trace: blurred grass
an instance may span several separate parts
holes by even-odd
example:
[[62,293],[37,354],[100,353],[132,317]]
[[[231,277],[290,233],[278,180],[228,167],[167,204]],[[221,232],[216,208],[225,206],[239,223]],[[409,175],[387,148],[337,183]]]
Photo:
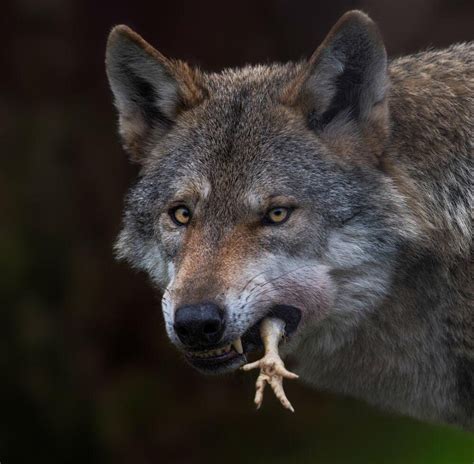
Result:
[[282,463],[294,462],[304,464],[308,463],[341,464],[345,463],[358,464],[375,463],[398,464],[420,464],[424,463],[443,464],[452,464],[471,463],[474,458],[474,441],[472,435],[461,431],[440,426],[420,424],[408,419],[387,417],[371,410],[366,406],[347,400],[337,400],[331,415],[306,428],[304,435],[298,438],[298,446],[289,453],[282,453],[276,457],[270,454],[261,457],[255,462],[265,463],[269,462]]

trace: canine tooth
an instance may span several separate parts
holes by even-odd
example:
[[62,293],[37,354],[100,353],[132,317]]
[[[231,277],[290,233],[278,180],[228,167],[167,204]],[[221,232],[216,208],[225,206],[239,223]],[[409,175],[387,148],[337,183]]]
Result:
[[240,354],[243,354],[243,348],[241,339],[239,336],[239,338],[232,342],[232,345],[236,351]]

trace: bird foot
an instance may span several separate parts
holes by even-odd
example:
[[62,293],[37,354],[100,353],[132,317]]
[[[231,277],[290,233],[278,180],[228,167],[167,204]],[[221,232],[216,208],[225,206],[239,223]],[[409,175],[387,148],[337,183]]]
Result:
[[260,368],[260,373],[256,382],[256,393],[254,401],[258,410],[262,403],[264,390],[267,384],[269,384],[276,396],[284,407],[294,412],[294,409],[286,396],[283,386],[283,378],[294,379],[298,378],[298,375],[291,372],[286,369],[282,360],[277,351],[275,352],[268,352],[258,361],[244,365],[241,370],[248,371],[256,368]]

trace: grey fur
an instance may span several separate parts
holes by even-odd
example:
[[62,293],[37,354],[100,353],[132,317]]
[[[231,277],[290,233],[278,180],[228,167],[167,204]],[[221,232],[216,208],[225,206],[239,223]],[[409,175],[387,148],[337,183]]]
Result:
[[[179,348],[183,348],[173,331],[173,311],[180,304],[211,300],[226,308],[227,328],[222,345],[233,340],[262,318],[273,304],[292,304],[302,310],[302,322],[284,348],[297,360],[296,370],[305,381],[320,388],[347,394],[420,419],[474,427],[474,337],[472,261],[474,44],[460,44],[441,51],[428,51],[386,63],[385,50],[375,24],[361,12],[347,12],[309,62],[256,66],[205,74],[167,60],[125,27],[112,30],[107,57],[108,74],[121,120],[125,148],[142,164],[141,176],[127,197],[123,229],[116,244],[117,255],[149,273],[156,286],[164,292],[163,307],[168,335]],[[296,207],[288,222],[280,226],[265,226],[259,221],[276,196]],[[177,108],[166,113],[169,124],[165,126],[155,112],[141,109],[140,84],[130,65],[155,88],[155,100],[146,102],[162,112],[174,101]],[[189,227],[177,227],[167,213],[175,202],[186,204],[194,213]],[[143,129],[137,143],[136,123]],[[163,86],[174,91],[171,101]]]

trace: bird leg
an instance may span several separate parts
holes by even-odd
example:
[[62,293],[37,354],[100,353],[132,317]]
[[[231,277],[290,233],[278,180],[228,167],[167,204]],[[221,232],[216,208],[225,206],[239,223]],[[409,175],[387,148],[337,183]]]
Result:
[[263,320],[260,327],[260,332],[265,351],[264,357],[255,362],[247,364],[242,367],[245,372],[256,368],[260,368],[260,373],[256,382],[256,389],[255,402],[258,410],[262,403],[264,390],[267,383],[270,385],[276,396],[284,407],[294,412],[292,405],[287,398],[283,388],[283,378],[295,379],[299,376],[291,372],[286,369],[278,351],[278,345],[284,335],[284,331],[285,323],[279,319],[270,317]]

